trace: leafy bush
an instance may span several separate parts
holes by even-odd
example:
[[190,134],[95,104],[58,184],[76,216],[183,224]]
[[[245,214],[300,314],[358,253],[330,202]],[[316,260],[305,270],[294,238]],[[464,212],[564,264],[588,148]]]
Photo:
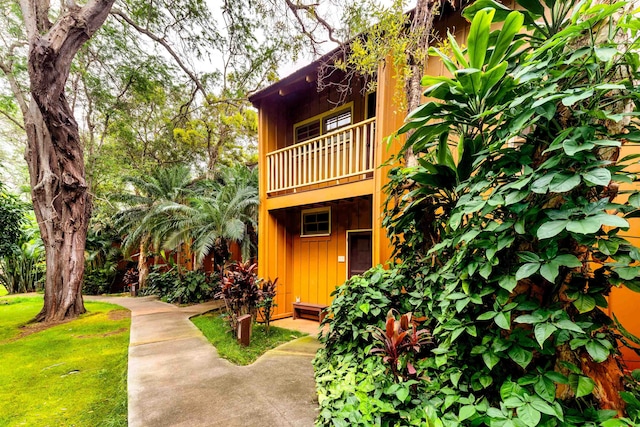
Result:
[[[411,132],[406,144],[420,157],[418,167],[396,169],[389,187],[390,207],[385,221],[403,264],[353,279],[340,288],[329,311],[330,330],[315,363],[321,406],[319,424],[360,424],[405,425],[419,422],[419,409],[430,408],[445,426],[638,426],[638,389],[632,378],[624,377],[618,350],[620,338],[631,344],[640,342],[604,314],[608,292],[617,285],[640,291],[640,252],[624,236],[631,218],[640,216],[640,192],[628,191],[629,198],[614,202],[621,184],[638,182],[630,167],[637,156],[620,157],[621,144],[640,141],[637,115],[640,92],[634,83],[639,77],[638,37],[640,22],[628,3],[544,2],[551,10],[543,20],[544,6],[536,0],[519,2],[526,10],[513,12],[489,0],[479,0],[463,12],[472,22],[465,50],[450,35],[446,52],[432,48],[431,53],[439,56],[453,77],[425,77],[426,95],[432,99],[411,114],[401,132]],[[371,359],[372,339],[369,325],[382,326],[382,314],[391,309],[427,317],[423,327],[433,331],[435,347],[427,357],[415,359],[416,379],[393,383],[393,375],[380,358]],[[497,21],[502,23],[501,30],[490,30]]]
[[431,339],[430,332],[426,329],[418,329],[418,323],[412,319],[412,313],[405,313],[400,316],[400,320],[396,320],[393,309],[388,311],[385,329],[374,327],[373,338],[379,342],[383,346],[374,348],[369,352],[381,355],[384,361],[390,369],[394,379],[401,379],[406,382],[412,378],[416,378],[417,372],[413,365],[415,356],[420,352],[423,347],[431,343]]
[[216,294],[216,298],[224,300],[227,311],[229,324],[232,332],[237,330],[239,316],[250,314],[255,321],[257,308],[261,298],[261,294],[256,273],[257,268],[257,264],[248,262],[237,262],[230,265],[223,275],[220,291]]
[[112,285],[115,278],[116,273],[115,269],[105,268],[100,269],[95,269],[85,270],[83,281],[83,294],[92,295],[99,295],[111,292]]
[[40,241],[29,243],[23,243],[20,248],[11,255],[0,258],[0,283],[6,288],[9,293],[15,293],[32,292],[42,287],[45,272],[44,259],[44,251]]
[[326,335],[322,337],[324,345],[320,352],[325,352],[330,356],[347,354],[357,352],[371,344],[372,326],[384,327],[387,312],[392,309],[402,312],[409,311],[410,303],[403,291],[406,280],[400,269],[394,270],[385,270],[381,266],[377,266],[360,276],[354,276],[332,293],[333,301],[322,324],[329,324],[329,329]]
[[218,288],[218,280],[217,275],[213,273],[209,274],[201,271],[185,271],[180,273],[175,269],[163,272],[160,266],[154,266],[154,270],[149,274],[148,279],[147,286],[140,291],[140,295],[157,295],[164,301],[171,303],[185,304],[202,302],[212,300]]
[[4,185],[0,182],[0,257],[8,256],[14,252],[19,250],[20,242],[24,240],[22,226],[25,221],[25,215],[26,207],[24,203],[20,202],[17,197],[5,191]]
[[278,277],[274,281],[268,280],[259,280],[260,295],[260,299],[257,305],[258,310],[258,314],[265,325],[265,331],[268,335],[270,330],[270,324],[273,313],[278,304],[275,303],[275,299],[277,292],[277,285]]
[[83,282],[83,294],[96,295],[112,292],[117,273],[117,264],[121,256],[120,248],[113,243],[120,241],[117,233],[113,230],[100,224],[94,224],[88,232],[85,249],[85,268]]
[[[322,325],[329,325],[328,332],[320,337],[324,345],[319,351],[314,361],[316,381],[319,395],[320,412],[318,423],[324,425],[406,425],[435,426],[439,425],[433,406],[425,397],[425,387],[429,383],[397,374],[397,368],[376,355],[378,345],[384,344],[376,339],[387,324],[387,313],[391,310],[405,312],[423,296],[407,292],[407,286],[413,282],[411,276],[405,276],[405,266],[385,270],[379,265],[359,276],[353,276],[332,294],[334,298]],[[410,359],[414,359],[416,374],[423,370],[427,348],[423,348],[413,351]],[[426,330],[415,328],[416,335],[426,334]],[[402,371],[407,367],[405,362]]]

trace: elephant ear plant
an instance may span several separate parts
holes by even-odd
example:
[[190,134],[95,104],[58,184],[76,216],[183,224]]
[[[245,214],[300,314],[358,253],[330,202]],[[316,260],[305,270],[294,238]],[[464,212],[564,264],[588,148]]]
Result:
[[342,420],[372,420],[389,425],[417,425],[429,415],[419,408],[431,407],[445,426],[638,426],[638,373],[626,377],[619,351],[620,339],[630,344],[640,342],[605,314],[609,292],[617,286],[640,292],[640,252],[625,236],[640,211],[640,194],[636,177],[638,154],[626,154],[626,147],[640,142],[638,122],[640,22],[631,2],[603,3],[588,1],[520,0],[517,12],[491,0],[479,0],[462,13],[471,23],[466,43],[460,43],[450,34],[441,47],[429,51],[440,58],[451,76],[425,76],[422,81],[429,101],[411,113],[400,133],[412,132],[405,145],[418,155],[418,166],[394,169],[388,189],[388,210],[385,222],[402,263],[393,265],[384,278],[394,277],[393,285],[365,274],[367,299],[352,297],[353,279],[339,290],[327,316],[336,319],[365,317],[381,326],[385,319],[370,316],[371,310],[413,312],[428,319],[420,328],[432,330],[434,345],[427,357],[415,359],[418,383],[392,383],[390,370],[366,355],[384,339],[372,337],[369,346],[348,344],[353,327],[333,325],[316,362],[321,408],[319,424],[331,424],[332,416]]

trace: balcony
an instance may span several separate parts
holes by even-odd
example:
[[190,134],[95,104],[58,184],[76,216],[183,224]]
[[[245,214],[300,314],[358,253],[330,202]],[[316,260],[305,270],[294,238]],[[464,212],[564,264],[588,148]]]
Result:
[[287,147],[267,154],[267,194],[271,196],[324,187],[371,178],[374,169],[375,123],[375,117],[304,142]]

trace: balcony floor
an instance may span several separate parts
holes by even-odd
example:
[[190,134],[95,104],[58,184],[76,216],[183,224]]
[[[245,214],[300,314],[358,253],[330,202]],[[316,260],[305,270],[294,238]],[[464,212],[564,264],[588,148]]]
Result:
[[341,180],[339,184],[330,185],[318,184],[305,187],[304,191],[298,190],[294,191],[292,190],[283,194],[270,194],[263,200],[268,210],[272,210],[323,202],[373,194],[374,186],[373,173],[368,173],[364,179],[360,178],[351,182],[343,182],[349,179]]

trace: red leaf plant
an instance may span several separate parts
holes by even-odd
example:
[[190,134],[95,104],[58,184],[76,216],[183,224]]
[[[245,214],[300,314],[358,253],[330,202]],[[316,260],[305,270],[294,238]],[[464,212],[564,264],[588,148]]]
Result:
[[416,321],[412,319],[412,313],[410,312],[401,315],[399,320],[396,319],[395,310],[391,309],[387,315],[386,325],[385,329],[374,327],[372,334],[375,339],[384,345],[381,347],[375,347],[370,350],[371,354],[379,354],[383,356],[383,361],[388,364],[395,378],[401,378],[405,381],[416,376],[417,372],[410,360],[419,353],[422,347],[432,343],[432,337],[429,329],[422,329],[418,330],[418,325]]

